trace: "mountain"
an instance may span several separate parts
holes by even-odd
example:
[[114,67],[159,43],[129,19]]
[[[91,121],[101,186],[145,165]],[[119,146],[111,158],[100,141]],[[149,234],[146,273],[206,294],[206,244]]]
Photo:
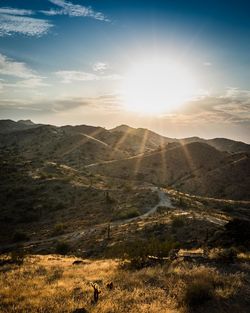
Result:
[[197,137],[193,137],[181,139],[172,139],[143,128],[133,128],[126,125],[122,125],[110,130],[104,128],[87,125],[66,126],[58,127],[51,125],[39,125],[27,120],[15,122],[10,120],[1,120],[0,125],[0,149],[7,151],[11,155],[18,155],[27,160],[41,160],[69,166],[76,170],[87,171],[92,175],[103,175],[107,177],[136,180],[174,188],[182,191],[204,196],[232,199],[250,199],[249,188],[249,145],[244,143],[222,138],[218,138],[207,140]]
[[0,134],[10,133],[12,132],[19,131],[32,128],[38,127],[39,125],[33,123],[32,121],[28,120],[21,120],[17,122],[7,119],[8,120],[0,120]]
[[123,158],[127,156],[127,155],[121,151],[114,149],[104,142],[92,136],[96,134],[96,127],[88,128],[87,134],[82,132],[82,127],[59,127],[48,125],[43,125],[35,128],[30,128],[23,130],[9,132],[4,134],[0,134],[0,147],[3,148],[13,150],[27,159],[40,159],[52,161],[58,161],[74,167],[78,167],[88,164],[100,161]]
[[218,138],[210,139],[206,140],[198,137],[191,137],[178,140],[184,144],[194,142],[201,142],[206,143],[217,149],[217,150],[231,152],[229,153],[249,152],[250,154],[250,145],[243,142],[231,140],[231,139],[222,138]]
[[142,141],[144,137],[145,146],[150,152],[150,149],[165,145],[173,142],[182,144],[186,144],[196,142],[205,143],[221,151],[226,151],[231,153],[248,152],[250,153],[250,145],[243,142],[233,140],[224,138],[205,139],[198,137],[191,137],[179,139],[166,137],[158,134],[147,129],[141,128],[133,128],[127,125],[121,125],[109,130],[113,133],[119,133],[121,137],[126,135],[128,138],[133,136],[138,138]]

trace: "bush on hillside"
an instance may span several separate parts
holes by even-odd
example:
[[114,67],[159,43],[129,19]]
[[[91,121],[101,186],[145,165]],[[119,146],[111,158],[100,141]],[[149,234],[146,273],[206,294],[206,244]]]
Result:
[[14,241],[12,242],[19,242],[28,240],[29,238],[25,232],[21,231],[16,231],[13,236],[12,240]]
[[181,216],[174,216],[172,219],[172,227],[175,228],[179,228],[184,226],[185,224],[185,219]]
[[185,289],[184,290],[183,297],[182,301],[185,306],[192,311],[195,308],[202,305],[213,298],[214,294],[214,289],[212,284],[201,279],[202,278],[198,279],[198,278],[189,284],[187,284]]
[[147,240],[140,239],[135,241],[129,242],[125,242],[112,248],[111,253],[113,257],[120,257],[124,260],[129,261],[130,267],[133,268],[139,269],[146,266],[152,265],[152,262],[150,262],[148,256],[152,256],[160,259],[164,257],[168,257],[170,251],[178,247],[179,243],[176,242],[171,239],[165,240],[160,240],[156,238],[151,238]]
[[55,252],[62,255],[66,255],[70,250],[70,245],[66,242],[62,241],[58,241],[60,242],[57,242],[55,250],[57,251]]

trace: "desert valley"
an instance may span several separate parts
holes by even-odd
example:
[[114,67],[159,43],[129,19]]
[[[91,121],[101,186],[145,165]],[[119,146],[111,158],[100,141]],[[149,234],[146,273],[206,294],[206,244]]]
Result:
[[[249,307],[249,292],[250,196],[249,192],[250,146],[246,143],[220,138],[205,140],[197,137],[180,139],[168,138],[157,134],[147,129],[137,129],[124,125],[109,130],[85,125],[60,127],[37,124],[27,120],[18,121],[0,120],[1,165],[1,213],[0,228],[2,284],[2,302],[0,306],[3,312],[26,312],[30,310],[38,312],[68,312],[81,307],[92,312],[135,312],[143,304],[146,312],[177,312],[181,310],[191,310],[221,312],[247,311]],[[98,282],[102,291],[98,303],[92,304],[92,282]],[[19,279],[14,293],[11,286],[17,274]],[[115,289],[109,291],[104,285],[111,280]],[[60,303],[56,303],[50,297],[61,297]],[[16,308],[16,297],[20,298]]]

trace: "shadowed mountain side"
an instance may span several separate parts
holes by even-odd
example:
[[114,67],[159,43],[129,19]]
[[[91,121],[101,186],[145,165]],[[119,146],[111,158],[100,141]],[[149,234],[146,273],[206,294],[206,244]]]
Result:
[[174,187],[182,191],[190,193],[195,193],[199,192],[199,195],[204,196],[217,197],[221,198],[238,200],[241,199],[250,200],[250,192],[248,186],[250,186],[250,156],[246,154],[238,155],[237,154],[237,158],[234,160],[230,158],[228,163],[226,159],[223,165],[209,171],[204,175],[203,171],[201,170],[196,171],[194,176],[191,177],[177,183]]
[[110,182],[99,176],[88,175],[87,173],[80,173],[68,166],[53,162],[45,161],[28,161],[19,156],[1,152],[0,155],[0,174],[1,178],[0,191],[0,245],[8,243],[15,242],[14,233],[26,233],[28,238],[22,239],[27,241],[30,237],[34,240],[56,236],[64,233],[69,233],[85,227],[91,227],[95,225],[121,219],[121,220],[144,214],[147,209],[155,206],[159,200],[156,192],[150,189],[145,189],[138,186],[133,187],[126,181],[114,181]]
[[[222,197],[221,188],[223,180],[226,185],[223,195],[226,198],[240,199],[242,195],[243,199],[249,199],[249,195],[247,181],[243,179],[245,171],[249,168],[249,155],[245,154],[231,155],[226,152],[222,152],[204,143],[196,143],[198,142],[175,147],[163,149],[148,155],[139,156],[133,159],[116,161],[108,164],[101,164],[88,169],[95,173],[101,173],[108,176],[118,177],[141,180],[161,185],[178,187],[183,191],[190,191],[190,188],[194,194],[205,194],[208,196]],[[231,179],[227,181],[228,172],[230,168],[236,169],[231,172]],[[209,173],[216,170],[218,175],[214,176]],[[222,182],[217,184],[218,176],[221,176],[220,181]],[[196,176],[201,178],[198,182]],[[231,189],[235,191],[232,195]],[[193,187],[193,180],[196,182]],[[239,161],[244,158],[244,162]],[[183,183],[188,180],[188,184]],[[242,179],[239,178],[243,175]]]

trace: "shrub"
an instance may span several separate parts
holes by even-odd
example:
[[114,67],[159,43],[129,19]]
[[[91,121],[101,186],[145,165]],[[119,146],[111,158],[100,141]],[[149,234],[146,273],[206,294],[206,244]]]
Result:
[[55,225],[54,226],[53,234],[55,235],[59,235],[64,233],[65,229],[65,224],[61,223],[59,223]]
[[58,280],[62,277],[63,273],[63,270],[62,269],[58,267],[54,267],[52,273],[49,274],[46,278],[46,282],[49,283],[53,283],[54,281]]
[[149,256],[154,256],[158,258],[167,257],[170,251],[171,250],[179,246],[179,244],[171,239],[163,241],[156,238],[151,238],[147,240],[138,240],[131,242],[126,242],[117,246],[112,250],[113,256],[117,257],[121,257],[124,259],[129,261],[131,268],[139,269],[145,266],[152,265],[149,261]]
[[66,242],[62,241],[58,241],[60,242],[57,242],[56,247],[56,253],[60,254],[65,255],[70,251],[70,245]]
[[183,304],[189,308],[193,308],[201,305],[213,298],[214,292],[213,285],[209,282],[207,282],[197,278],[197,279],[192,282],[189,284],[187,284],[183,294]]
[[29,238],[25,232],[21,231],[16,231],[13,236],[13,242],[18,242],[28,240]]
[[217,258],[217,260],[222,262],[225,263],[234,263],[235,259],[236,261],[237,255],[237,251],[233,248],[226,248],[228,249],[224,249],[218,253]]
[[179,216],[174,216],[172,219],[172,227],[174,228],[178,228],[183,227],[185,223],[185,219],[183,217]]
[[117,213],[114,217],[113,219],[116,220],[123,219],[127,219],[139,216],[140,214],[140,213],[137,209],[133,208],[129,209],[118,212]]
[[12,251],[10,255],[10,259],[11,263],[13,263],[19,265],[23,264],[23,262],[25,258],[25,254],[23,250],[21,249],[17,249],[16,251]]

